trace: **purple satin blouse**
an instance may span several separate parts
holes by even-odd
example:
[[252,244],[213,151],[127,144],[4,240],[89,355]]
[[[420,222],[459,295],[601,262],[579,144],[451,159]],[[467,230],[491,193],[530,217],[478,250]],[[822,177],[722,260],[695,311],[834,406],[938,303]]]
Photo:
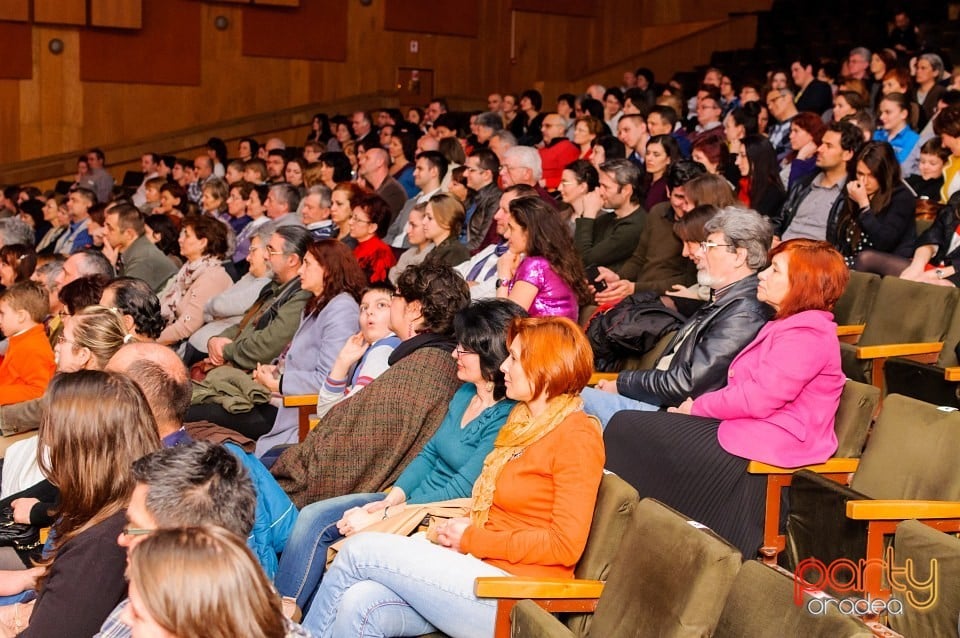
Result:
[[514,278],[509,285],[511,290],[516,281],[524,281],[536,287],[538,291],[528,311],[530,317],[563,316],[569,318],[575,322],[579,320],[579,305],[575,292],[554,271],[546,258],[537,256],[528,256],[523,259],[518,268]]

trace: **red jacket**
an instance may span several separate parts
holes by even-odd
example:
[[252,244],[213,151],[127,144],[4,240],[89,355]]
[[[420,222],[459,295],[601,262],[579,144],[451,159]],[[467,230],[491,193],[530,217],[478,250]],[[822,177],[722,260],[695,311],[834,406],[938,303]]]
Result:
[[565,137],[555,139],[547,146],[539,150],[542,164],[543,177],[546,189],[553,192],[558,189],[563,169],[568,165],[579,158],[580,152],[578,148]]

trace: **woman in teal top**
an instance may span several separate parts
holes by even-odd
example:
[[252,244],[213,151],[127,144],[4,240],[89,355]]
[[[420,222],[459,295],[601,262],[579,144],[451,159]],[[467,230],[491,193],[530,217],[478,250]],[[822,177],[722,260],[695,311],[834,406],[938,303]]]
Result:
[[501,299],[490,299],[477,302],[456,315],[454,323],[459,342],[452,355],[457,361],[457,376],[465,383],[453,396],[447,413],[439,428],[420,453],[402,473],[388,493],[346,495],[313,503],[301,511],[281,558],[275,582],[280,595],[294,597],[301,609],[305,611],[323,577],[328,547],[345,536],[351,535],[378,520],[401,513],[407,503],[426,503],[470,496],[474,483],[493,444],[515,402],[505,398],[504,374],[498,369],[507,356],[506,330],[513,317],[526,316],[525,311],[513,302]]

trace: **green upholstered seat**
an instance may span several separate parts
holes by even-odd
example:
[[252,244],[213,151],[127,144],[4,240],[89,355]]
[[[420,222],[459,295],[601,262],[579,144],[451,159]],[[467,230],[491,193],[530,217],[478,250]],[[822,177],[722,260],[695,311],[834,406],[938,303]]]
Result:
[[850,325],[865,324],[872,308],[878,291],[881,280],[881,276],[871,273],[866,273],[851,271],[848,284],[840,298],[837,302],[834,311],[835,322],[839,325]]
[[794,581],[792,577],[755,561],[747,561],[741,568],[725,604],[714,638],[754,638],[778,636],[802,636],[806,638],[866,638],[874,634],[863,623],[838,611],[835,605],[823,605],[823,615],[810,613],[805,605],[812,598],[808,593],[799,606],[794,601]]
[[913,606],[903,593],[894,592],[892,596],[903,603],[902,613],[890,616],[889,623],[891,628],[905,636],[947,636],[955,634],[960,613],[960,539],[932,528],[915,520],[901,522],[897,527],[894,544],[896,565],[902,566],[910,559],[915,578],[925,580],[930,578],[931,559],[936,559],[935,573],[937,590],[935,600],[925,609],[923,603],[929,600],[929,594],[917,593],[916,601],[921,605]]
[[586,634],[576,634],[533,604],[521,604],[514,608],[512,636],[584,636],[592,638],[622,638],[638,636],[679,637],[711,636],[720,617],[721,610],[741,564],[739,552],[708,529],[691,523],[683,515],[652,499],[643,499],[636,508],[631,526],[626,534]]
[[872,420],[880,401],[880,389],[873,386],[848,379],[845,383],[835,418],[835,431],[838,441],[838,448],[833,456],[840,458],[858,458],[863,450]]
[[856,359],[856,347],[863,346],[905,343],[944,342],[960,293],[960,289],[904,280],[894,277],[884,277],[880,284],[875,301],[867,319],[864,331],[857,345],[841,343],[843,371],[849,378],[859,381],[869,382],[873,362]]

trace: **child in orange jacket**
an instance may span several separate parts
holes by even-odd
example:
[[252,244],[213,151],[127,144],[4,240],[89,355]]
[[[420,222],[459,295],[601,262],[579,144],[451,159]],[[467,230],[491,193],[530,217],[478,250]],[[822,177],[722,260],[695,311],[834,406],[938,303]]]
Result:
[[42,285],[31,281],[24,281],[13,285],[0,296],[0,330],[8,337],[9,343],[7,353],[0,365],[0,405],[8,405],[38,398],[43,395],[56,367],[53,352],[41,323],[49,312],[49,297]]

